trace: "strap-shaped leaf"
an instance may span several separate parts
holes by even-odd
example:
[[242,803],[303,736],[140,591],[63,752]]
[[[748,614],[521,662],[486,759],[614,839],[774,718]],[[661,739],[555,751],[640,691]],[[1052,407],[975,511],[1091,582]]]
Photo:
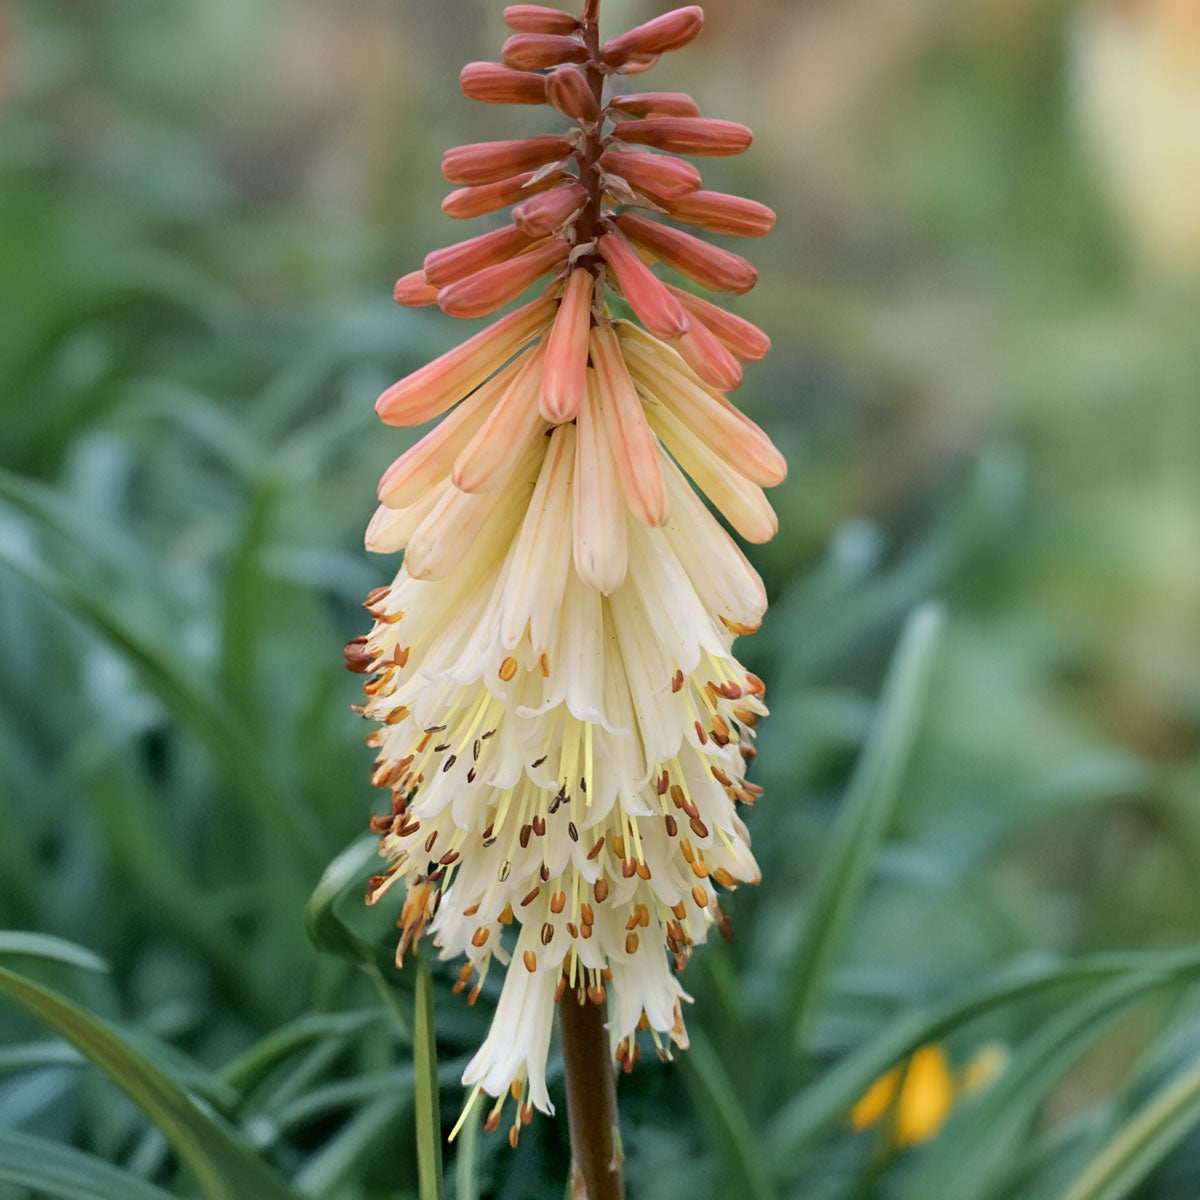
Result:
[[171,1194],[149,1183],[133,1173],[116,1167],[92,1155],[71,1147],[15,1130],[0,1128],[0,1184],[28,1190],[40,1197],[56,1200],[174,1200]]

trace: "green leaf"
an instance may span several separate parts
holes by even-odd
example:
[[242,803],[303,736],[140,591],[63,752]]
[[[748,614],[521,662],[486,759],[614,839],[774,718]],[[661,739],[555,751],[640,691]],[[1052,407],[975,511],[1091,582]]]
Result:
[[456,1150],[454,1160],[455,1200],[479,1200],[480,1194],[479,1162],[480,1146],[480,1134],[483,1118],[482,1105],[475,1105],[463,1120],[455,1142]]
[[839,1061],[780,1110],[767,1133],[773,1163],[792,1163],[816,1137],[840,1123],[873,1081],[922,1045],[943,1038],[962,1025],[994,1009],[1059,988],[1155,972],[1164,983],[1178,982],[1200,975],[1200,952],[1092,955],[1067,964],[1033,961],[1015,965],[949,999],[918,1009],[891,1022],[881,1033]]
[[680,1059],[696,1099],[696,1109],[713,1128],[724,1148],[729,1177],[737,1185],[735,1194],[748,1200],[773,1200],[776,1194],[767,1175],[761,1150],[746,1112],[737,1097],[736,1089],[706,1035],[700,1029],[692,1029],[690,1049]]
[[413,1037],[416,1131],[419,1191],[421,1200],[441,1200],[444,1194],[438,1065],[434,1013],[432,973],[428,960],[418,955],[414,1013]]
[[890,825],[903,776],[918,726],[942,620],[941,608],[928,603],[915,611],[906,624],[883,690],[880,709],[851,780],[816,881],[801,938],[790,967],[783,1016],[783,1034],[795,1057],[805,1053],[810,1028],[843,936],[868,881],[871,861]]
[[9,1129],[0,1128],[0,1183],[34,1192],[37,1196],[57,1200],[174,1200],[171,1194],[149,1183],[130,1172],[116,1167],[91,1154],[39,1137]]
[[150,1116],[194,1173],[209,1200],[294,1200],[295,1194],[218,1119],[203,1111],[180,1086],[106,1025],[62,995],[9,970],[0,967],[0,989],[47,1023],[103,1070]]
[[109,967],[107,963],[89,950],[69,941],[51,935],[15,930],[0,930],[0,958],[17,957],[29,957],[45,959],[96,972],[109,972]]
[[1097,1155],[1080,1174],[1064,1196],[1064,1200],[1120,1200],[1129,1195],[1200,1123],[1200,1061],[1196,1061],[1165,1085],[1110,1137]]
[[310,898],[304,913],[304,924],[308,937],[317,949],[355,963],[374,963],[376,949],[355,933],[337,913],[336,906],[341,895],[352,882],[365,884],[370,865],[378,859],[378,838],[368,835],[356,840],[328,864]]

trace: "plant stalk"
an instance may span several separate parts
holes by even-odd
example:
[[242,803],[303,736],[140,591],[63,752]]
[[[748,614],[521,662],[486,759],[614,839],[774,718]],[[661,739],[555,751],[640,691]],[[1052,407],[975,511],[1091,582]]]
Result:
[[569,1129],[575,1176],[575,1200],[624,1200],[624,1188],[617,1136],[618,1122],[615,1077],[605,1025],[605,1009],[585,998],[581,1004],[575,993],[568,989],[559,1005],[565,1070]]

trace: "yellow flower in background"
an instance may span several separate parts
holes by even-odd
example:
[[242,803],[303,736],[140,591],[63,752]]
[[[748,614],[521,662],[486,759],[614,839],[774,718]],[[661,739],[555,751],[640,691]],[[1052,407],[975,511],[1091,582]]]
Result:
[[856,1131],[872,1128],[891,1115],[891,1141],[897,1149],[907,1149],[932,1139],[943,1127],[957,1101],[985,1087],[1005,1068],[1007,1053],[1003,1046],[993,1042],[981,1047],[963,1068],[957,1079],[946,1052],[940,1044],[932,1043],[918,1048],[908,1060],[898,1064],[874,1082],[851,1110],[849,1123]]
[[1138,258],[1151,272],[1175,276],[1200,272],[1200,6],[1192,0],[1090,0],[1079,12],[1072,43],[1072,79],[1076,113],[1104,187]]

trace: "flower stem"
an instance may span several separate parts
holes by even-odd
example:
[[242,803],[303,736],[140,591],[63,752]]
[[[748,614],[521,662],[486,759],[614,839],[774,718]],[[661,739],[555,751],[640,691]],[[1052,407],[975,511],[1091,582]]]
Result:
[[614,1072],[604,1022],[605,1010],[587,999],[581,1004],[569,990],[559,1004],[566,1080],[569,1132],[576,1179],[576,1200],[623,1200],[624,1190],[620,1157],[617,1144],[618,1115]]

